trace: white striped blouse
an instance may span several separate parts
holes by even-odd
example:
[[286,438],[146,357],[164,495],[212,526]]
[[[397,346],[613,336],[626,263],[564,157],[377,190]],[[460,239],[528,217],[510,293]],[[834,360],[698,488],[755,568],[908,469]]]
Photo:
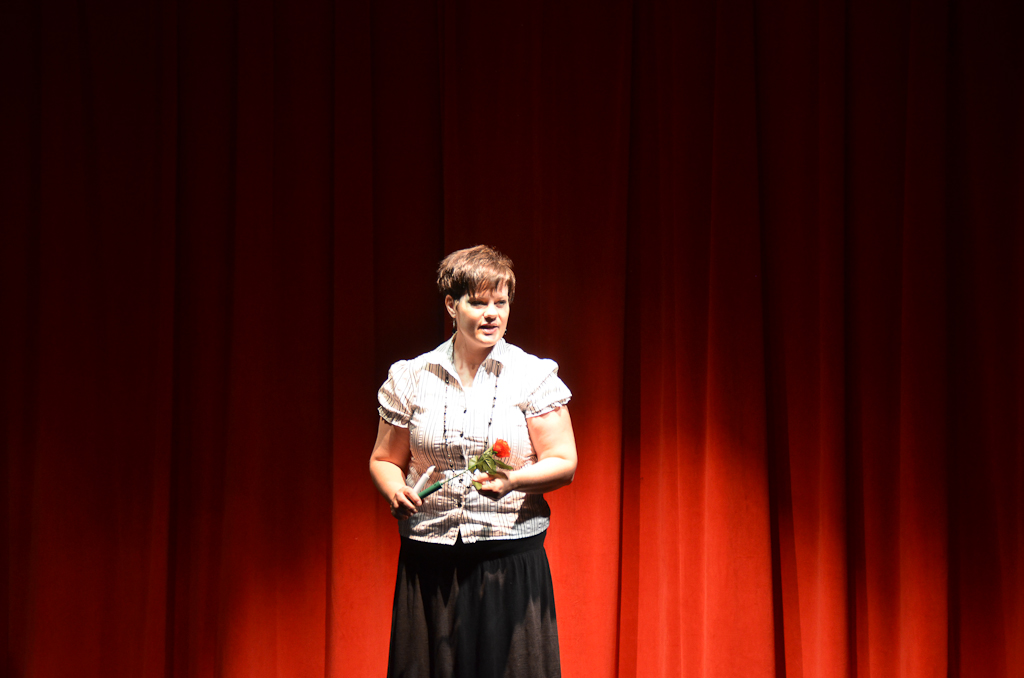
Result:
[[[510,444],[511,458],[504,460],[517,469],[537,461],[525,419],[546,413],[568,403],[572,394],[557,375],[557,364],[552,360],[540,359],[501,339],[478,369],[472,387],[464,387],[453,364],[453,344],[451,339],[434,350],[411,360],[395,362],[378,394],[380,416],[390,424],[410,430],[411,459],[406,483],[412,486],[431,465],[437,467],[428,484],[467,467],[472,457],[483,452],[498,438]],[[416,540],[453,545],[461,532],[462,542],[471,543],[481,540],[525,538],[539,534],[549,527],[550,510],[542,495],[513,491],[497,502],[475,492],[467,472],[427,498],[417,514],[399,523],[400,535]]]

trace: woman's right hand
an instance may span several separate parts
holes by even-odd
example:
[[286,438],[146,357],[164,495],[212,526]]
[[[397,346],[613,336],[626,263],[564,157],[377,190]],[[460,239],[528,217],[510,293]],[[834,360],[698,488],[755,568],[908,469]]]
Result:
[[422,501],[410,486],[402,486],[395,492],[390,501],[392,516],[399,520],[405,520],[417,513],[418,507],[422,505]]

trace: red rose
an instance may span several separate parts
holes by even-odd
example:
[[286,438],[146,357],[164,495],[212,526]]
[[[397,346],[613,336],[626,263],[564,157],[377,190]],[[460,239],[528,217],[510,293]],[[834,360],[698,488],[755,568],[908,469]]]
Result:
[[502,458],[510,457],[511,452],[509,444],[505,441],[500,439],[495,441],[492,447],[497,457]]

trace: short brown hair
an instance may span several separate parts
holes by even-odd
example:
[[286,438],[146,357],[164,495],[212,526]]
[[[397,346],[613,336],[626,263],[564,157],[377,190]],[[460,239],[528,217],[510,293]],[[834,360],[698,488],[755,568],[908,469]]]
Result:
[[509,300],[513,300],[515,288],[515,279],[512,260],[493,248],[483,245],[478,245],[451,253],[441,262],[438,271],[437,283],[439,291],[442,295],[451,295],[456,301],[468,293],[475,294],[481,291],[498,290],[504,284],[507,288]]

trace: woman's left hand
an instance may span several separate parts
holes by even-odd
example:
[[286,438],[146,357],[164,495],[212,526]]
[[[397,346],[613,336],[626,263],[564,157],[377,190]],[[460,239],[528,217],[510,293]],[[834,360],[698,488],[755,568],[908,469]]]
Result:
[[482,484],[478,492],[482,496],[497,501],[506,495],[514,489],[512,481],[506,478],[487,475],[477,478]]

